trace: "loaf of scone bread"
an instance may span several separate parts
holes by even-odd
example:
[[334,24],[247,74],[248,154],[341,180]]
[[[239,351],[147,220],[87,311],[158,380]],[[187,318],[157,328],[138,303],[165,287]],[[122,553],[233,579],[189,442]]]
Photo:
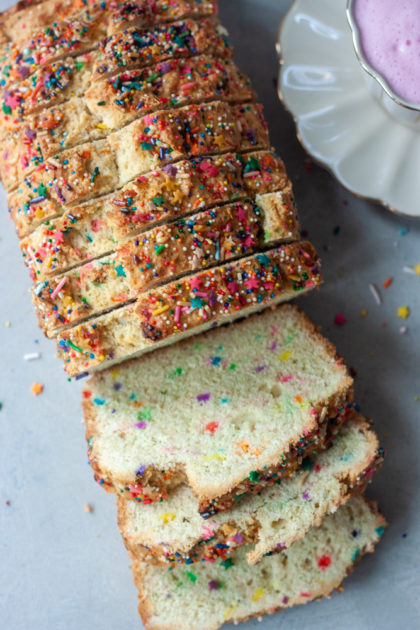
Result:
[[57,348],[71,377],[97,370],[286,300],[320,285],[321,280],[318,256],[310,243],[299,243],[299,225],[291,187],[282,162],[271,147],[266,122],[249,79],[236,68],[226,32],[217,19],[217,0],[113,0],[102,2],[87,0],[46,0],[42,2],[22,2],[0,16],[0,68],[3,86],[0,119],[0,176],[7,191],[10,216],[15,223],[23,255],[34,283],[33,298],[40,325],[47,336],[57,337]]

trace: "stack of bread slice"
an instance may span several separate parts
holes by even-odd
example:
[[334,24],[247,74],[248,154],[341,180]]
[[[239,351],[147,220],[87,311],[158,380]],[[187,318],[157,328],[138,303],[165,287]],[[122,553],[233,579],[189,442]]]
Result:
[[371,550],[385,527],[381,515],[360,496],[384,457],[371,423],[359,414],[353,403],[351,378],[332,345],[322,337],[296,307],[286,305],[251,317],[234,325],[206,333],[93,375],[84,391],[84,409],[90,460],[97,482],[117,497],[119,527],[131,558],[140,600],[139,609],[146,628],[216,628],[226,621],[237,621],[330,594],[365,551]]
[[[0,176],[8,194],[9,209],[33,283],[33,301],[41,329],[54,340],[69,376],[95,373],[83,393],[90,461],[97,481],[118,496],[119,525],[132,559],[142,618],[147,628],[217,628],[225,621],[243,619],[330,594],[364,552],[372,549],[385,526],[382,517],[360,495],[384,455],[369,422],[354,409],[351,378],[335,351],[297,308],[278,305],[321,285],[320,262],[312,243],[302,240],[291,186],[282,161],[272,148],[262,110],[248,78],[237,69],[225,31],[217,18],[217,0],[24,0],[0,16],[0,68],[3,88],[0,118]],[[221,328],[248,315],[249,319]]]

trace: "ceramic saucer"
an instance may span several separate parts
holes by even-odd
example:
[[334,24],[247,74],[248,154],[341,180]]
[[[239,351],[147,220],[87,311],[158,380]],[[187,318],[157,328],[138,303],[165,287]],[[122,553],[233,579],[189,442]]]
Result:
[[351,31],[346,15],[346,0],[295,0],[281,25],[278,42],[281,65],[279,84],[280,97],[295,119],[300,141],[313,158],[329,169],[346,188],[358,195],[380,202],[395,212],[420,218],[420,133],[392,118],[368,89],[353,47]]

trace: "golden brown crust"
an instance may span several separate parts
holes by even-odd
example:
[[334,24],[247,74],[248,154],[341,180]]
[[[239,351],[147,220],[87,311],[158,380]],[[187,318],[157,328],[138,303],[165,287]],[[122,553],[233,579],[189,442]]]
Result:
[[173,0],[169,3],[165,0],[117,0],[105,1],[89,0],[20,0],[16,4],[0,13],[0,26],[6,39],[17,43],[24,44],[28,38],[37,34],[40,30],[50,26],[53,21],[72,20],[85,8],[103,11],[103,19],[107,24],[107,34],[110,35],[133,25],[146,26],[154,23],[174,21],[188,17],[196,17],[211,16],[217,14],[217,0],[205,0],[201,3],[194,0]]
[[[44,220],[60,213],[59,208],[108,193],[143,173],[159,168],[189,157],[219,154],[230,151],[246,151],[269,148],[269,139],[260,104],[230,105],[221,101],[215,101],[207,104],[186,106],[175,111],[162,110],[135,121],[104,139],[93,143],[87,143],[59,154],[45,158],[39,146],[31,147],[29,143],[27,161],[15,163],[18,168],[38,169],[23,181],[16,193],[9,197],[10,213],[20,236],[27,235]],[[7,170],[8,166],[5,162],[0,168]]]
[[[74,56],[105,45],[116,34],[124,29],[137,29],[138,37],[142,37],[142,33],[150,39],[154,26],[190,18],[213,17],[217,11],[217,2],[213,0],[197,3],[192,0],[176,0],[170,3],[165,0],[157,0],[151,4],[148,0],[134,0],[100,2],[89,0],[85,3],[78,0],[59,2],[52,0],[41,3],[29,3],[20,10],[11,9],[1,14],[0,31],[4,49],[0,66],[6,89],[16,86],[35,72],[41,66],[69,56]],[[183,51],[193,45],[194,41],[176,43],[171,49],[172,53],[179,48]],[[107,39],[101,43],[102,37]],[[96,50],[95,58],[99,57]],[[153,55],[158,50],[153,49]]]
[[[31,68],[20,68],[15,76],[13,67],[6,73],[7,90],[3,95],[3,107],[1,124],[10,126],[38,109],[68,100],[74,95],[81,96],[92,81],[93,62],[97,55],[96,51],[88,51],[76,57],[71,56],[47,63],[42,59]],[[103,22],[110,36],[126,26],[135,25],[139,27],[160,23],[187,17],[191,14],[197,17],[214,15],[216,8],[214,1],[198,3],[187,0],[179,0],[169,3],[165,0],[157,0],[153,14],[149,12],[153,4],[144,0],[118,2],[112,0],[108,5],[108,9],[104,7]],[[43,23],[38,25],[43,30],[53,22],[57,22],[58,17],[69,19],[70,15],[64,15],[66,8],[71,10],[78,2],[57,2],[44,2],[41,14],[34,15],[33,6],[30,10],[30,19],[32,31],[36,26],[36,17]],[[21,10],[18,29],[23,41],[13,36],[16,31],[10,23],[10,19],[5,19],[3,25],[15,43],[24,46],[30,36],[30,28]],[[53,18],[47,8],[54,11]],[[80,5],[76,11],[80,13]],[[92,8],[95,3],[90,3]],[[16,56],[18,51],[13,51]]]
[[80,54],[91,49],[96,46],[100,39],[106,35],[106,23],[103,19],[103,10],[94,8],[82,8],[81,10],[73,14],[71,20],[64,19],[53,21],[48,21],[48,28],[42,27],[29,32],[24,44],[20,44],[10,41],[5,47],[0,64],[0,70],[5,79],[4,89],[8,89],[23,79],[29,76],[41,65],[46,64],[67,56]]
[[163,62],[138,70],[127,71],[109,79],[98,81],[84,95],[89,110],[99,118],[103,118],[104,123],[114,128],[136,117],[165,107],[172,108],[195,102],[204,102],[217,99],[232,102],[250,101],[255,99],[255,93],[248,78],[239,72],[231,58],[217,58],[208,54],[186,58],[170,58]]
[[188,274],[274,246],[281,242],[291,242],[295,235],[290,233],[289,222],[285,221],[284,210],[282,194],[276,202],[272,199],[267,214],[258,206],[247,201],[224,205],[158,227],[132,238],[119,246],[113,254],[93,260],[67,273],[36,284],[33,293],[33,302],[38,316],[39,324],[47,336],[54,336],[58,332],[92,317],[109,311],[133,300],[145,291]]
[[[33,279],[43,280],[113,250],[120,242],[162,223],[231,201],[249,198],[255,203],[259,195],[282,190],[284,198],[285,221],[284,230],[289,229],[296,237],[299,229],[291,187],[281,160],[271,150],[245,154],[233,154],[191,159],[179,162],[174,166],[154,171],[132,181],[119,191],[97,200],[73,207],[61,217],[47,221],[21,242],[21,249]],[[50,209],[52,213],[59,212],[58,204]]]
[[[71,70],[72,81],[67,84],[67,90],[72,90],[72,83],[76,84],[79,94],[67,102],[47,108],[34,105],[35,112],[30,114],[21,122],[3,126],[0,135],[0,139],[4,153],[7,157],[2,173],[7,173],[7,177],[19,180],[34,169],[35,164],[42,164],[50,156],[54,156],[66,149],[105,137],[134,120],[163,108],[171,109],[194,103],[198,104],[216,100],[237,103],[252,100],[255,96],[247,78],[240,74],[233,62],[205,55],[188,59],[173,59],[144,69],[122,73],[111,79],[98,81],[82,95],[82,90],[89,85],[86,70],[78,72],[74,61],[69,67],[67,74],[62,64],[58,64],[59,74],[65,78]],[[62,98],[65,90],[57,91],[50,77],[47,82],[53,86],[52,97]],[[50,94],[43,89],[39,92],[45,100]],[[14,95],[7,100],[17,102],[18,97]],[[27,97],[24,101],[30,104],[35,102]],[[21,165],[26,162],[28,166],[22,170]],[[32,76],[29,83],[33,84]]]
[[290,299],[298,293],[318,287],[321,282],[319,259],[311,244],[306,242],[286,245],[187,277],[172,282],[140,295],[136,302],[61,333],[57,337],[58,355],[63,359],[67,373],[72,376],[130,358],[160,346],[170,344],[185,336],[240,317]]
[[101,41],[93,70],[93,81],[122,71],[122,67],[126,70],[133,68],[150,65],[151,61],[156,62],[175,56],[179,57],[184,56],[189,57],[197,54],[208,53],[214,56],[225,57],[232,53],[230,48],[226,41],[218,32],[220,24],[217,20],[202,19],[197,21],[189,19],[167,25],[155,26],[148,30],[131,27]]

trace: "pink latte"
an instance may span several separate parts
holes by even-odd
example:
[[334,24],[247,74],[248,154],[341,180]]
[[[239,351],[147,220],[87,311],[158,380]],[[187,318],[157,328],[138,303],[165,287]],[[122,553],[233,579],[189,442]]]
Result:
[[420,0],[355,0],[353,14],[359,30],[361,46],[366,59],[370,64],[387,82],[396,95],[406,101],[416,104],[420,104]]

